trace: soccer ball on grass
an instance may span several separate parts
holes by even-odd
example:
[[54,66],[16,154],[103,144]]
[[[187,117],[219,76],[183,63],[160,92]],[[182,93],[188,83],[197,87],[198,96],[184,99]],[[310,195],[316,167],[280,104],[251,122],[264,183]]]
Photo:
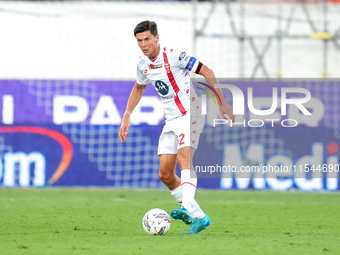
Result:
[[152,235],[165,235],[170,229],[171,223],[170,218],[167,212],[161,209],[155,208],[157,209],[152,209],[145,214],[143,218],[142,223],[143,227],[147,234]]

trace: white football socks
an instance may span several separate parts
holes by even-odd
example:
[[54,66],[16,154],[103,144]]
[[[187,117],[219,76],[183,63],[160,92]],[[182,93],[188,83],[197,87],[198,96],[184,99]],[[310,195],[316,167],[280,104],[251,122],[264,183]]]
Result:
[[179,186],[173,190],[170,190],[171,195],[180,203],[182,203],[183,200],[182,189],[181,185]]
[[195,199],[194,200],[197,183],[197,175],[195,171],[189,169],[185,169],[181,171],[181,182],[183,199],[182,206],[188,210],[194,218],[202,218],[206,215],[205,214],[197,203]]

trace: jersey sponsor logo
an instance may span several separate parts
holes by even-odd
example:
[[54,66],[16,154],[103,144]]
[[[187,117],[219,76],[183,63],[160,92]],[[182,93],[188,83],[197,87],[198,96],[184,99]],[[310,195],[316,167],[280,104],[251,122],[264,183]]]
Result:
[[174,99],[176,96],[174,93],[173,95],[165,96],[161,96],[160,95],[161,99],[166,100],[170,99]]
[[146,68],[144,71],[144,74],[146,74],[148,70]]
[[182,52],[179,57],[179,60],[181,60],[186,56],[186,52]]
[[157,69],[162,67],[163,65],[164,64],[160,64],[154,65],[155,64],[150,64],[150,69]]
[[165,83],[162,81],[159,80],[155,82],[155,86],[159,93],[163,95],[167,95],[169,91],[169,86]]

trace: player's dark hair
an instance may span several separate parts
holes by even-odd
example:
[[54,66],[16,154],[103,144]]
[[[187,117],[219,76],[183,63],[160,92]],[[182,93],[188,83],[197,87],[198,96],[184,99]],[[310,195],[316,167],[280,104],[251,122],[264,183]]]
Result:
[[134,31],[134,35],[135,37],[137,33],[141,33],[150,30],[151,34],[154,36],[158,35],[157,24],[155,22],[146,20],[146,21],[141,22],[135,27]]

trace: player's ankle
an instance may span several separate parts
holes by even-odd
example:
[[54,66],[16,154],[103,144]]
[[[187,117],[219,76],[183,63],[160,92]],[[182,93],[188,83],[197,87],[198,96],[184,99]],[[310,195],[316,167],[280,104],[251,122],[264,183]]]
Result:
[[199,208],[196,209],[191,212],[191,214],[193,218],[197,218],[201,219],[205,217],[206,214]]

